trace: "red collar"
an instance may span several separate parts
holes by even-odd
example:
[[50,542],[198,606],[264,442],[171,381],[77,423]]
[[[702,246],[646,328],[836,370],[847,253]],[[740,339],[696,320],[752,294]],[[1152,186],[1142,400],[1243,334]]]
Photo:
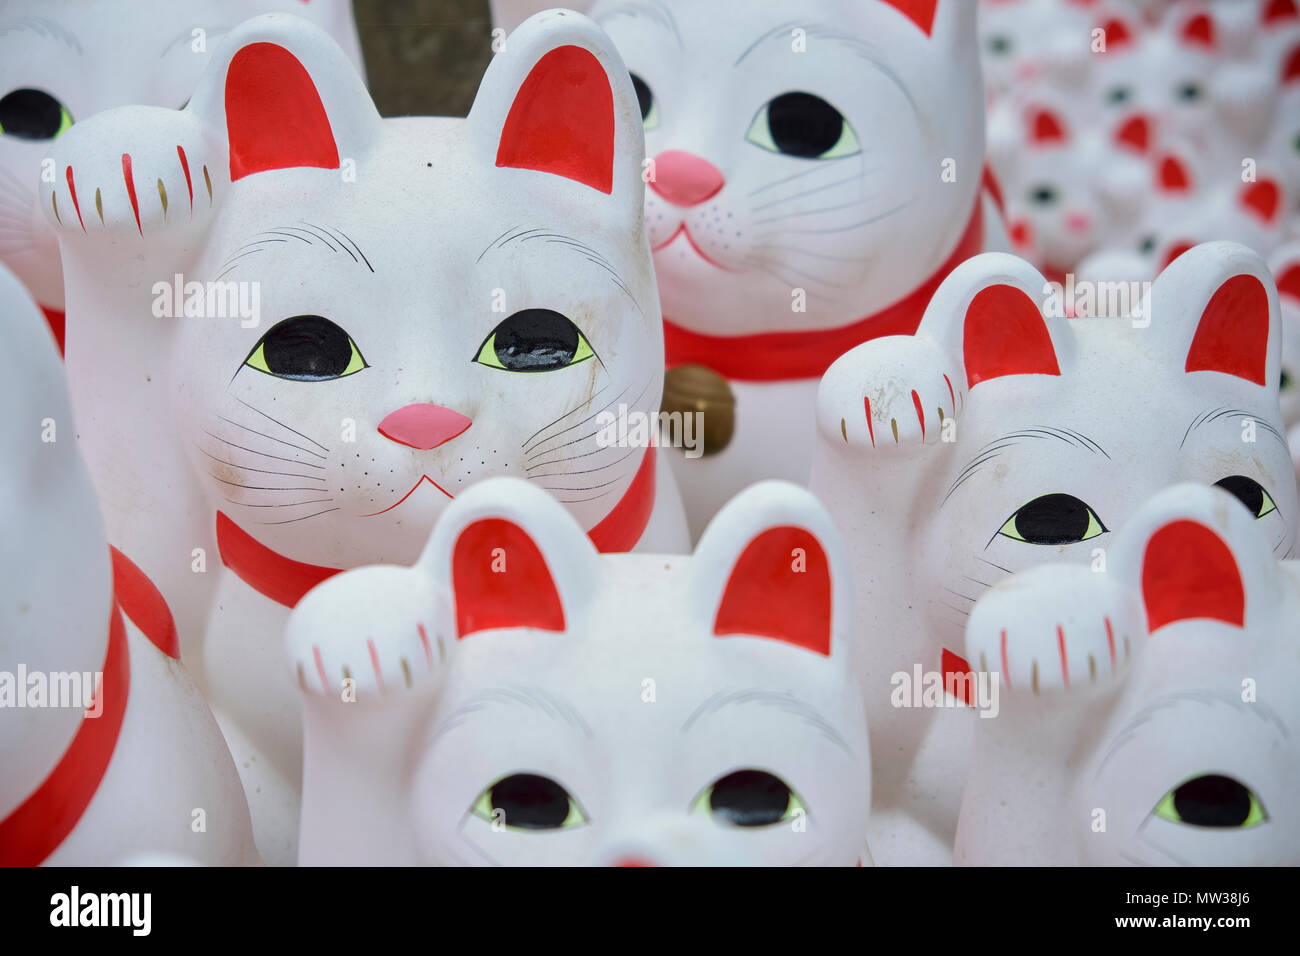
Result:
[[64,353],[65,347],[65,311],[53,309],[44,306],[40,306],[49,327],[54,337],[61,357]]
[[[286,607],[292,608],[315,586],[346,569],[307,564],[284,556],[257,541],[219,510],[216,516],[216,536],[222,563],[256,591]],[[588,532],[589,537],[602,554],[630,551],[641,538],[648,524],[655,503],[655,456],[652,449],[648,449],[627,491],[606,517]]]
[[965,659],[944,648],[941,657],[941,672],[943,676],[943,685],[946,692],[954,696],[965,705],[974,706],[976,702],[971,699],[974,676],[968,663]]
[[670,368],[684,364],[701,364],[731,380],[744,381],[773,381],[818,378],[840,356],[862,342],[881,336],[914,333],[931,298],[940,284],[957,265],[980,252],[983,244],[982,195],[978,195],[967,228],[951,255],[935,273],[910,294],[879,312],[847,325],[827,330],[765,333],[741,336],[711,336],[685,329],[664,317],[666,366]]

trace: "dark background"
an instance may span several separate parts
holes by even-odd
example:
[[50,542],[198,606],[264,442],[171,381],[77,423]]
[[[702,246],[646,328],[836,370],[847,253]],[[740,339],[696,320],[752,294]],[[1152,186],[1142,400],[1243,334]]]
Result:
[[354,10],[366,65],[369,89],[382,115],[441,115],[462,116],[467,113],[491,55],[491,29],[487,0],[354,0]]

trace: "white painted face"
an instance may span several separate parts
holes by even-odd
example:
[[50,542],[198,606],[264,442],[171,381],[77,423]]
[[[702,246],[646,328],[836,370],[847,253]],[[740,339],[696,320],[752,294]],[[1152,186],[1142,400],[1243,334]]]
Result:
[[[493,60],[468,119],[383,120],[335,45],[320,32],[286,18],[252,20],[235,30],[183,113],[106,114],[76,142],[79,157],[132,154],[143,226],[138,228],[116,164],[70,158],[88,231],[96,232],[96,187],[149,261],[148,281],[133,309],[169,308],[175,271],[200,284],[232,283],[248,306],[257,295],[259,319],[186,315],[174,320],[173,383],[180,436],[214,505],[264,544],[299,561],[337,566],[413,559],[445,505],[477,479],[514,474],[552,492],[589,529],[613,511],[646,460],[646,449],[604,445],[594,419],[604,408],[657,409],[662,383],[662,337],[658,304],[642,222],[642,134],[632,86],[609,40],[584,17],[554,12],[528,22]],[[61,188],[57,201],[65,224],[72,217],[73,199]],[[171,212],[163,210],[155,179],[165,185]],[[187,227],[191,191],[197,222]]]
[[57,310],[63,307],[63,290],[57,242],[38,203],[41,162],[51,156],[51,142],[73,124],[101,111],[126,104],[143,104],[178,109],[187,101],[220,38],[242,19],[267,10],[290,10],[327,28],[359,66],[361,57],[349,0],[183,0],[85,0],[76,4],[49,3],[42,0],[7,0],[0,14],[0,260],[16,272],[41,305]]
[[[646,219],[666,317],[691,330],[717,335],[828,328],[853,322],[904,297],[937,270],[970,223],[983,163],[983,99],[974,28],[974,4],[951,0],[923,3],[751,0],[702,4],[686,0],[601,0],[591,14],[610,34],[635,77],[654,175],[646,196]],[[806,313],[791,310],[794,288],[806,291]],[[955,165],[956,182],[943,179],[945,159]]]
[[[1282,343],[1281,408],[1284,425],[1290,434],[1300,425],[1300,243],[1292,242],[1279,247],[1270,258],[1269,265],[1278,286],[1282,325]],[[1300,446],[1292,449],[1300,461]]]
[[[1300,862],[1300,825],[1292,795],[1300,781],[1300,703],[1293,691],[1300,674],[1300,564],[1278,561],[1273,545],[1260,524],[1218,489],[1185,483],[1163,491],[1138,509],[1112,545],[1106,574],[1052,564],[1009,579],[975,606],[967,634],[967,654],[1002,674],[1003,712],[981,732],[956,852],[962,862],[1076,865],[1295,865]],[[998,753],[1037,754],[1034,771],[1006,765]]]
[[1093,19],[1083,6],[1062,5],[1052,0],[979,0],[978,33],[985,88],[991,99],[997,99],[1025,86],[1043,81],[1057,83],[1076,78],[1087,69],[1089,59],[1090,28]]

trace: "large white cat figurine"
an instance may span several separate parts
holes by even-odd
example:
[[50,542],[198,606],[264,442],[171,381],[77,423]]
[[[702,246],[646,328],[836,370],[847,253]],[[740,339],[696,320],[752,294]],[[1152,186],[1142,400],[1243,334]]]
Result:
[[320,584],[294,610],[285,636],[303,694],[306,744],[301,855],[302,864],[651,865],[693,864],[850,865],[872,862],[863,842],[871,793],[866,728],[849,656],[852,606],[850,572],[829,516],[805,489],[769,481],[747,489],[714,519],[692,556],[600,555],[570,515],[550,497],[514,477],[482,482],[448,507],[415,567],[363,567]]
[[1300,823],[1295,796],[1300,766],[1300,562],[1278,560],[1275,544],[1249,513],[1221,490],[1186,483],[1160,492],[1131,517],[1108,550],[1105,573],[1077,565],[1045,565],[1002,580],[974,606],[967,631],[966,653],[975,666],[992,672],[1001,687],[999,717],[980,722],[957,834],[955,863],[973,865],[1300,866]]
[[110,865],[140,854],[170,856],[218,866],[257,863],[248,811],[239,778],[216,722],[179,661],[175,627],[165,601],[138,568],[106,542],[91,483],[77,451],[75,429],[57,354],[35,304],[14,275],[0,265],[0,317],[8,330],[0,366],[0,449],[6,465],[0,472],[0,568],[0,820],[0,865]]
[[1281,323],[1274,281],[1260,256],[1234,243],[1198,245],[1167,267],[1129,317],[1066,319],[1063,299],[1031,265],[1011,255],[989,253],[967,261],[937,291],[916,335],[885,337],[859,346],[834,364],[822,381],[818,397],[818,439],[812,484],[845,536],[858,590],[858,655],[875,760],[871,847],[878,863],[948,859],[976,707],[911,707],[916,698],[900,691],[918,670],[951,688],[948,705],[962,698],[989,712],[991,701],[972,697],[989,689],[954,682],[970,671],[961,654],[969,611],[986,588],[1013,572],[1048,561],[1103,562],[1111,539],[1147,497],[1174,482],[1192,480],[1221,486],[1241,499],[1260,523],[1260,533],[1281,558],[1295,552],[1297,490],[1279,409]]
[[482,476],[520,475],[563,502],[602,550],[684,550],[687,533],[670,470],[652,447],[607,440],[601,413],[650,418],[658,407],[663,374],[660,312],[643,224],[642,133],[632,83],[607,37],[577,13],[552,12],[530,19],[492,60],[468,119],[382,119],[339,47],[316,27],[280,14],[243,23],[226,39],[183,112],[129,106],[75,126],[56,143],[57,175],[41,199],[59,233],[68,281],[67,360],[78,422],[114,542],[150,573],[173,602],[211,616],[202,645],[200,678],[245,776],[263,855],[270,863],[292,860],[301,747],[295,699],[277,680],[287,611],[312,585],[348,566],[414,560],[445,505]]

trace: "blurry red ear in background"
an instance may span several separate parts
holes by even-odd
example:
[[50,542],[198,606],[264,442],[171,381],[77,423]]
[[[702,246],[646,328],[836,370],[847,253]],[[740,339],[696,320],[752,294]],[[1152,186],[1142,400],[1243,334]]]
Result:
[[1126,21],[1118,17],[1110,17],[1101,25],[1104,32],[1107,52],[1118,49],[1122,50],[1132,46],[1134,41],[1134,34],[1132,29]]
[[1184,43],[1212,50],[1216,45],[1215,33],[1212,19],[1205,13],[1201,13],[1189,18],[1183,25],[1180,31],[1180,37]]
[[1145,114],[1136,114],[1124,120],[1117,128],[1115,134],[1116,144],[1129,147],[1144,155],[1149,150],[1151,139],[1151,121]]
[[478,631],[502,628],[534,628],[550,631],[564,631],[565,619],[559,594],[545,559],[537,545],[523,528],[511,521],[501,518],[484,518],[465,526],[455,542],[452,561],[452,586],[455,598],[458,639]]
[[1300,8],[1294,0],[1269,0],[1264,5],[1261,12],[1261,23],[1271,26],[1288,21],[1293,21],[1300,18]]
[[1267,224],[1273,224],[1277,221],[1282,205],[1282,189],[1276,181],[1266,178],[1262,178],[1252,183],[1244,184],[1238,196],[1239,201],[1244,209]]
[[963,355],[968,384],[972,388],[983,381],[1011,375],[1036,374],[1060,375],[1060,371],[1053,344],[1042,313],[1032,298],[1021,289],[1004,284],[985,287],[972,298],[965,317],[963,339]]
[[746,635],[775,639],[828,657],[831,652],[832,622],[831,578],[827,555],[817,538],[808,530],[791,525],[765,529],[753,538],[736,561],[726,583],[715,617],[713,632],[715,636]]
[[1235,376],[1262,386],[1266,384],[1265,376],[1269,336],[1268,294],[1259,279],[1252,275],[1242,274],[1227,279],[1211,297],[1202,314],[1186,360],[1185,371],[1215,371]]
[[1197,522],[1183,519],[1172,522],[1159,529],[1147,543],[1142,565],[1142,591],[1151,633],[1169,624],[1189,619],[1213,619],[1239,627],[1244,626],[1245,608],[1244,586],[1235,558],[1225,542],[1210,528]]
[[1300,303],[1300,260],[1289,264],[1281,272],[1275,276],[1279,295],[1287,297]]
[[1281,73],[1280,82],[1284,85],[1294,82],[1300,81],[1300,46],[1293,48],[1284,60]]
[[1192,187],[1192,179],[1187,166],[1181,159],[1171,154],[1167,154],[1160,159],[1157,166],[1157,182],[1160,190],[1166,192],[1181,193],[1190,191]]
[[1067,127],[1062,118],[1053,110],[1043,107],[1032,107],[1029,111],[1028,121],[1029,129],[1029,140],[1034,143],[1044,144],[1051,143],[1065,143],[1068,139]]

